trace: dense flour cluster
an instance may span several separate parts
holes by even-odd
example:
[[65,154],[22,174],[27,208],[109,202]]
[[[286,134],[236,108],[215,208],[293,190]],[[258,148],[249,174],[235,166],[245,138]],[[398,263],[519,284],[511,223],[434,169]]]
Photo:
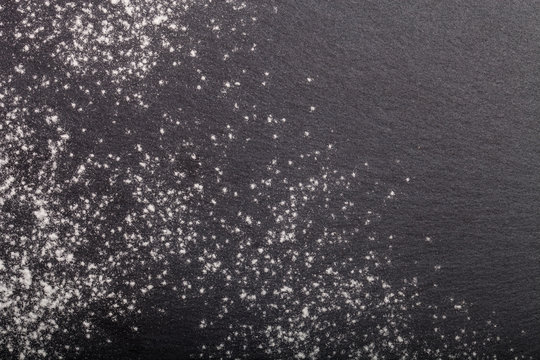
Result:
[[[395,241],[432,241],[427,239],[411,239],[378,226],[389,204],[397,207],[411,180],[404,169],[395,182],[381,181],[361,153],[347,168],[337,162],[343,150],[338,143],[324,141],[314,123],[325,105],[322,99],[306,99],[292,110],[269,107],[269,100],[280,91],[280,80],[259,53],[259,20],[270,21],[280,15],[278,6],[238,1],[152,1],[146,0],[52,1],[10,1],[0,6],[1,69],[0,92],[0,358],[81,358],[117,342],[103,323],[120,325],[136,338],[141,334],[140,318],[149,310],[162,322],[177,315],[168,309],[196,303],[195,310],[186,306],[196,344],[183,352],[202,358],[472,358],[491,355],[483,351],[498,340],[495,323],[479,328],[470,325],[469,305],[458,297],[434,303],[424,301],[416,276],[403,276],[391,260]],[[298,92],[317,84],[317,74],[301,73],[288,80],[298,84]],[[168,293],[167,301],[155,300]],[[432,271],[445,271],[436,265]]]

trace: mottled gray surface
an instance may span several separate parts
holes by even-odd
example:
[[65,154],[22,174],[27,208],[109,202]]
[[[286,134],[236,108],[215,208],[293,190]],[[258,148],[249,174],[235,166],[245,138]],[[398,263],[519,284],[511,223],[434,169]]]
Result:
[[144,359],[223,358],[316,359],[335,358],[540,358],[540,131],[539,114],[540,11],[538,2],[437,2],[281,1],[254,2],[202,0],[172,1],[119,0],[115,1],[40,1],[4,2],[0,4],[0,358],[63,358]]

